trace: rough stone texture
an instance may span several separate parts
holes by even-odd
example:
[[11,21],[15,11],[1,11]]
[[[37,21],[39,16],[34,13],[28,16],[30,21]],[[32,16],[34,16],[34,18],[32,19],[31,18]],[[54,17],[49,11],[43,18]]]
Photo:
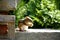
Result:
[[[2,37],[0,34],[0,40],[9,40],[7,39],[12,40],[15,38],[15,16],[13,15],[0,15],[0,24],[4,24],[4,23],[9,25],[7,25],[8,29],[8,32],[6,36],[2,35]],[[0,27],[1,27],[1,26],[0,25]]]
[[15,15],[0,15],[0,22],[15,22]]
[[10,10],[14,10],[15,9],[17,4],[17,0],[0,0],[0,10],[8,10],[6,11]]
[[[15,31],[15,39],[14,40],[60,40],[60,32],[57,32],[57,31],[60,31],[58,30],[56,31],[55,29],[55,33],[54,30],[52,30],[53,32],[51,32],[51,30],[49,30],[50,32],[47,32],[48,30],[45,29],[43,30],[43,29],[39,29],[40,31],[39,32],[36,32],[36,29],[33,29],[33,30],[32,29],[30,29],[29,31],[26,31],[26,32]],[[0,39],[0,40],[11,40],[11,39]],[[33,30],[35,30],[34,32]],[[38,30],[38,29],[37,30]],[[30,30],[31,30],[31,31]],[[29,31],[30,31],[30,32]],[[32,32],[31,32],[32,31]],[[42,32],[41,31],[42,31]]]
[[[16,32],[16,33],[15,36],[16,34],[15,40],[60,40],[60,32]],[[46,30],[45,29],[45,31],[46,31]]]
[[8,40],[8,35],[5,35],[1,36],[0,34],[0,40]]

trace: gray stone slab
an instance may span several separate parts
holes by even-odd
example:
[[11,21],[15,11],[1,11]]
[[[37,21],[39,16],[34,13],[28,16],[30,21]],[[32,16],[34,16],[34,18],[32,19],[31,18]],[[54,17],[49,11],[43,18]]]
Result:
[[[45,32],[31,32],[27,31],[29,32],[18,32],[20,31],[16,32],[15,36],[15,40],[60,40],[60,32],[47,32],[48,30],[46,32],[46,29],[42,30],[44,29],[41,29],[41,31],[43,30],[44,31],[45,30]],[[34,28],[32,31],[35,30],[36,31]],[[31,30],[31,29],[30,28],[30,30]],[[50,29],[50,31],[51,31],[51,30]],[[52,29],[52,31],[53,31],[53,30]]]
[[15,22],[15,15],[0,15],[0,22]]
[[10,10],[14,10],[15,9],[17,4],[17,0],[0,0],[0,10],[5,10],[9,11]]
[[[37,29],[37,30],[40,30],[40,32],[36,32],[36,29],[33,29],[33,30],[29,29],[30,31],[32,31],[32,32],[26,31],[26,32],[20,32],[20,31],[17,31],[15,32],[15,39],[14,40],[60,40],[60,32],[47,32],[49,30],[51,31],[50,29]],[[11,40],[11,39],[2,39],[2,40]],[[35,32],[33,30],[35,30]],[[42,30],[43,32],[41,32]],[[44,30],[45,30],[45,33]],[[47,30],[47,31],[46,31]],[[53,30],[52,30],[53,31]]]

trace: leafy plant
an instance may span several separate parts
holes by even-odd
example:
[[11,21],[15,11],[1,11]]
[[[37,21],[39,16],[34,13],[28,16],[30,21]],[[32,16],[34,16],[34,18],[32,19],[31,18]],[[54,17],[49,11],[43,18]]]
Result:
[[32,28],[38,28],[36,27],[41,28],[60,28],[60,24],[59,26],[60,22],[60,15],[59,17],[60,13],[60,10],[57,10],[56,7],[55,0],[54,1],[50,0],[31,0],[25,1],[27,0],[21,0],[18,4],[16,10],[15,9],[17,24],[18,22],[18,20],[25,17],[25,16],[29,16],[33,19],[34,23],[34,27]]

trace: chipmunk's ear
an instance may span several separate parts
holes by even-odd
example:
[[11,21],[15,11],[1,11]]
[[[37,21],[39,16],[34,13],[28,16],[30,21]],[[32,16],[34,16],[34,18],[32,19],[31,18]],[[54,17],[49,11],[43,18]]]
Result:
[[34,21],[28,16],[26,16],[25,19],[27,19],[31,21]]

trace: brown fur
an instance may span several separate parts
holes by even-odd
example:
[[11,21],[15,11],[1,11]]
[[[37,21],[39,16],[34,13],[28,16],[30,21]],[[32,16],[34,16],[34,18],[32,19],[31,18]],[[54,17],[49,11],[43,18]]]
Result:
[[[27,30],[28,29],[28,27],[32,27],[33,25],[32,19],[30,17],[26,16],[24,20],[20,20],[18,24],[18,27],[20,31]],[[27,28],[26,27],[27,27]],[[26,28],[26,29],[25,28]]]

